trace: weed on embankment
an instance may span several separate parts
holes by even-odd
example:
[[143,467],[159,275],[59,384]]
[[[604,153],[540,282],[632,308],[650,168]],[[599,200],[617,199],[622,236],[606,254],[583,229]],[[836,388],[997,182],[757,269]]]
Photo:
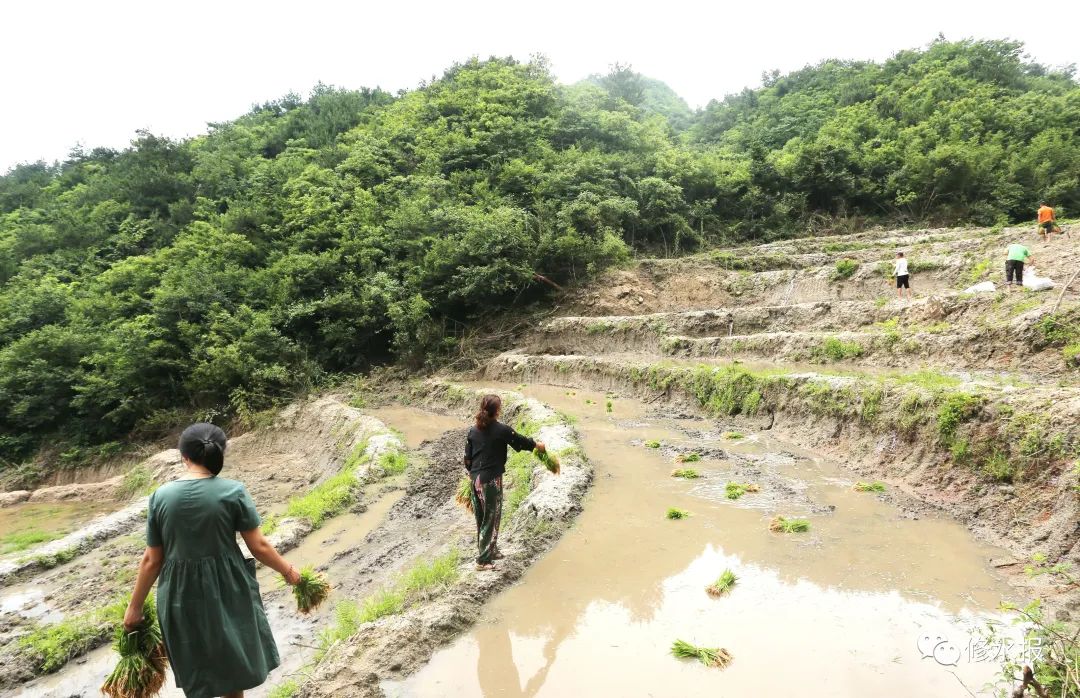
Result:
[[[1080,454],[1080,440],[1071,421],[1054,418],[1043,406],[1029,404],[1017,395],[964,383],[952,375],[929,371],[873,376],[862,374],[802,374],[779,370],[750,370],[741,366],[683,366],[658,363],[645,367],[613,368],[633,383],[661,392],[682,391],[711,416],[752,416],[782,412],[793,417],[827,418],[872,434],[894,434],[951,463],[968,467],[994,481],[1011,482],[1073,460]],[[1068,330],[1047,333],[1057,341],[1072,337]]]

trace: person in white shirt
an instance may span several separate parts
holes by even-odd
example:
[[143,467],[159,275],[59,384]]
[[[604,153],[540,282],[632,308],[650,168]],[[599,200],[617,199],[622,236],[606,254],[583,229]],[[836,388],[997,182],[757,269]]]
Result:
[[896,284],[898,299],[903,299],[904,290],[906,288],[909,300],[912,298],[912,292],[910,286],[910,279],[908,267],[908,262],[903,252],[897,252],[896,258],[894,264],[894,275],[896,279]]

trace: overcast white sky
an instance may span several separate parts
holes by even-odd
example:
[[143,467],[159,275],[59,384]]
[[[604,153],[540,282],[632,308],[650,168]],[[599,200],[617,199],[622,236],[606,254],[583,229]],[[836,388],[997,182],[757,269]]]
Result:
[[0,172],[21,161],[62,159],[76,143],[123,147],[140,127],[177,138],[203,132],[207,122],[234,119],[253,104],[277,98],[292,90],[305,95],[317,81],[344,87],[380,86],[391,91],[409,87],[470,56],[547,54],[560,81],[573,82],[618,60],[669,84],[695,107],[747,86],[759,85],[762,72],[776,68],[786,72],[826,58],[884,59],[901,49],[923,46],[941,32],[948,38],[1012,38],[1024,41],[1033,59],[1053,66],[1080,62],[1080,44],[1075,37],[1080,18],[1078,0],[1023,2],[925,0],[784,2],[769,0],[736,3],[699,0],[532,2],[384,2],[175,0],[0,0]]

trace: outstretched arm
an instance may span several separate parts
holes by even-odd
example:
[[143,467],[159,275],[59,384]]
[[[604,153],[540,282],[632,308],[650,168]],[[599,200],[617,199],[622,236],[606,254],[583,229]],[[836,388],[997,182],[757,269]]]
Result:
[[124,626],[129,632],[135,629],[143,622],[143,607],[151,588],[159,576],[163,562],[163,547],[159,546],[145,548],[143,557],[139,565],[139,569],[129,605],[125,612],[124,619]]

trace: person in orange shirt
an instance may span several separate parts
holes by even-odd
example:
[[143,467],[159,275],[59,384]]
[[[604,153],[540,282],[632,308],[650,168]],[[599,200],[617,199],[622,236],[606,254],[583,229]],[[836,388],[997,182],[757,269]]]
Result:
[[1038,223],[1041,234],[1044,240],[1048,239],[1053,231],[1055,224],[1054,211],[1045,201],[1040,203],[1040,207],[1038,210]]

